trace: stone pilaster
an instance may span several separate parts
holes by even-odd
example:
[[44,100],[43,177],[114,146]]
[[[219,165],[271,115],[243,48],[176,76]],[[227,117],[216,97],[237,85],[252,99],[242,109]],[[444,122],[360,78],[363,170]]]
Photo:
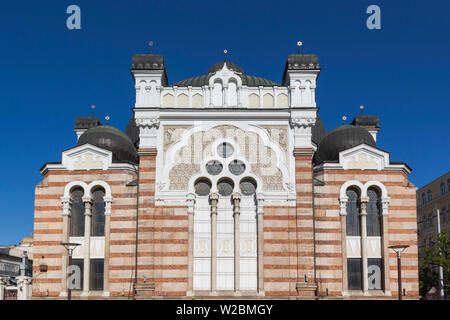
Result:
[[256,194],[257,204],[257,241],[258,259],[257,264],[258,262],[258,293],[263,295],[264,289],[264,268],[263,264],[264,248],[264,233],[263,226],[264,204],[264,195],[260,193]]
[[219,195],[215,193],[210,194],[211,206],[211,290],[214,295],[217,289],[217,207]]
[[194,209],[196,196],[192,193],[187,195],[187,203],[188,225],[188,291],[187,295],[192,295],[193,287],[193,270],[194,258],[193,260],[194,254]]
[[237,293],[240,289],[240,207],[241,195],[238,193],[234,193],[232,197],[233,197],[234,209],[233,215],[234,219],[234,289]]
[[110,275],[109,276],[110,255],[110,237],[111,215],[111,207],[113,199],[112,197],[104,197],[105,205],[105,241],[104,264],[104,296],[109,296],[109,281]]
[[[62,225],[62,242],[67,243],[69,242],[70,232],[70,226],[71,212],[72,202],[70,197],[61,197],[62,207],[63,205],[62,216],[63,220]],[[69,260],[68,252],[65,248],[61,247],[62,259],[62,264],[61,269],[63,281],[62,282],[62,286],[60,296],[67,296],[67,271]]]

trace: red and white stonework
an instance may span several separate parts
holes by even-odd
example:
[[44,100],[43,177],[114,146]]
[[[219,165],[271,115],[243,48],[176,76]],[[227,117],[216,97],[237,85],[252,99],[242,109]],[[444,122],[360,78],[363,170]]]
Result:
[[[418,299],[418,279],[416,201],[416,187],[407,180],[411,169],[405,164],[390,161],[390,154],[376,147],[378,117],[360,116],[350,125],[339,127],[327,135],[318,114],[315,95],[316,81],[321,70],[316,55],[289,55],[281,84],[247,75],[235,63],[223,62],[214,65],[205,75],[170,84],[162,55],[134,55],[131,72],[135,82],[136,102],[126,134],[89,117],[89,125],[77,125],[78,146],[62,152],[61,161],[44,164],[41,170],[44,179],[35,188],[33,298],[67,299],[68,290],[67,277],[68,253],[61,242],[75,242],[81,245],[74,250],[73,259],[81,269],[82,280],[72,294],[73,299],[247,298],[271,299],[395,299],[397,294],[397,263],[395,253],[387,248],[392,245],[410,245],[402,255],[402,277],[406,298]],[[131,150],[126,157],[123,150]]]

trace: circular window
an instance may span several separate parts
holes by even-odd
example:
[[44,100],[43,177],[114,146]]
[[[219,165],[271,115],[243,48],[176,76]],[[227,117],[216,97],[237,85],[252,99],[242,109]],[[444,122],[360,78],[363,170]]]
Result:
[[211,183],[208,179],[204,178],[201,178],[196,181],[194,186],[195,190],[195,193],[200,196],[204,196],[209,195],[211,188]]
[[223,168],[223,166],[219,161],[215,160],[210,160],[206,165],[206,169],[208,173],[212,175],[216,175],[222,172]]
[[246,167],[245,166],[245,165],[242,161],[238,160],[234,160],[230,162],[229,166],[229,170],[232,174],[237,175],[244,173]]
[[233,146],[231,144],[224,142],[220,144],[219,144],[217,148],[217,151],[220,157],[224,158],[228,158],[229,157],[233,154],[234,150]]
[[219,194],[222,196],[229,196],[232,194],[234,187],[234,185],[232,181],[228,179],[224,179],[220,181],[219,180],[218,186],[217,184]]
[[240,183],[240,187],[242,194],[247,196],[252,195],[255,193],[257,184],[256,183],[252,178],[243,178]]

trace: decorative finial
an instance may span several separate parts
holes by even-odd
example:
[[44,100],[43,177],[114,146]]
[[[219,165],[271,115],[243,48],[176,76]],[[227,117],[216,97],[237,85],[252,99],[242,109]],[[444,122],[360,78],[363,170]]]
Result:
[[360,106],[361,114],[362,116],[363,114],[364,106],[362,105]]
[[110,119],[111,118],[107,115],[106,117],[105,115],[105,120],[108,122]]
[[345,116],[343,116],[342,119],[344,122],[345,125],[345,121],[347,120],[347,117]]
[[299,48],[298,55],[299,54],[301,54],[301,49],[300,48],[303,44],[302,41],[298,41],[297,44],[297,45]]
[[150,50],[150,54],[152,54],[152,47],[154,44],[154,42],[152,41],[149,42]]
[[95,105],[92,105],[91,108],[92,112],[91,110],[91,116],[95,115],[94,114]]
[[224,62],[226,62],[226,59],[228,51],[226,48],[223,52],[224,52]]

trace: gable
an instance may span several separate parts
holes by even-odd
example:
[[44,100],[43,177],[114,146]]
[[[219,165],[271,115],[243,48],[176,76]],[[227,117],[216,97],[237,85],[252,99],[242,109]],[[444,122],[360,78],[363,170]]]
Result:
[[365,144],[362,144],[355,147],[348,149],[339,153],[339,162],[345,171],[347,169],[372,170],[383,170],[387,166],[389,166],[390,160],[389,153],[383,151],[379,149],[369,146]]
[[69,170],[105,170],[112,165],[112,152],[94,146],[89,144],[87,144],[71,149],[67,150],[62,153],[62,165]]

